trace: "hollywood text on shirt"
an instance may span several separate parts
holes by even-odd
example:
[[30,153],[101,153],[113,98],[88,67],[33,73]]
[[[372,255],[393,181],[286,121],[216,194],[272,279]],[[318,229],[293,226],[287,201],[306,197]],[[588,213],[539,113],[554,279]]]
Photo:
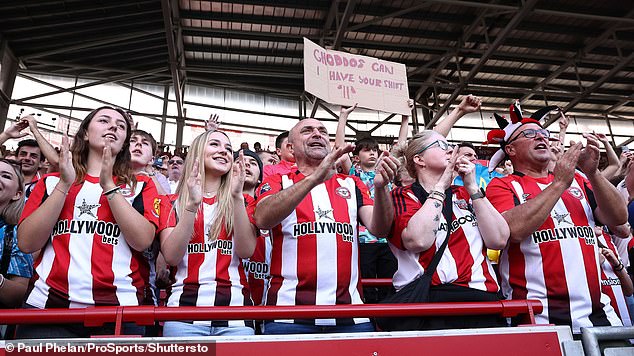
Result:
[[215,249],[219,249],[221,254],[226,255],[232,255],[232,241],[228,240],[222,240],[218,240],[210,241],[203,243],[190,243],[188,246],[188,254],[203,253],[210,252]]
[[101,242],[105,244],[113,245],[117,245],[118,243],[121,232],[120,227],[115,223],[98,220],[93,221],[79,220],[69,220],[65,219],[57,222],[54,227],[52,233],[52,237],[71,233],[74,234],[97,234],[102,237]]

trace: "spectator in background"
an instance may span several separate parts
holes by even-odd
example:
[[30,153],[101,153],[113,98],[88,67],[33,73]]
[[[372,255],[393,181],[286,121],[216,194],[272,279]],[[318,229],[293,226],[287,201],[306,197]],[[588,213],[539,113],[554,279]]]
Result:
[[262,163],[260,159],[256,153],[250,150],[246,149],[241,149],[238,151],[234,152],[233,157],[234,161],[238,161],[241,151],[245,159],[244,160],[245,172],[246,176],[243,189],[243,193],[255,198],[255,190],[262,180],[262,173],[263,167]]
[[131,158],[130,165],[135,173],[148,176],[154,181],[157,191],[161,195],[171,194],[169,183],[166,178],[160,174],[157,175],[152,168],[152,164],[154,163],[153,152],[155,152],[157,147],[156,141],[152,135],[142,130],[134,130],[131,135],[130,142],[130,150]]
[[296,170],[297,166],[295,163],[292,146],[289,142],[288,136],[290,132],[286,131],[278,135],[275,142],[277,155],[280,157],[280,163],[273,165],[264,165],[263,179],[275,174],[280,174],[284,175]]
[[24,177],[24,197],[28,199],[35,184],[41,177],[38,171],[41,163],[45,158],[55,167],[58,165],[59,159],[58,153],[45,137],[44,138],[37,126],[37,121],[33,115],[26,115],[12,125],[0,135],[0,145],[10,138],[17,139],[27,135],[27,133],[22,131],[28,127],[35,140],[31,139],[24,140],[19,142],[16,152],[17,160],[19,160],[22,166],[22,174]]
[[254,150],[256,153],[262,151],[261,144],[260,142],[255,142],[254,146]]
[[[475,172],[476,182],[479,188],[484,190],[493,177],[501,177],[504,176],[494,171],[489,173],[488,167],[477,162],[478,158],[475,148],[470,142],[460,142],[457,147],[459,157],[464,157],[475,166]],[[460,175],[455,170],[454,175],[453,185],[463,186],[464,184]]]
[[240,149],[243,149],[248,150],[249,149],[249,145],[248,142],[242,142],[240,146]]
[[168,161],[168,181],[170,188],[170,193],[175,193],[178,185],[181,179],[184,160],[180,155],[175,153]]
[[279,158],[275,153],[267,151],[259,151],[257,153],[259,157],[262,162],[263,166],[274,165],[278,164],[279,162]]

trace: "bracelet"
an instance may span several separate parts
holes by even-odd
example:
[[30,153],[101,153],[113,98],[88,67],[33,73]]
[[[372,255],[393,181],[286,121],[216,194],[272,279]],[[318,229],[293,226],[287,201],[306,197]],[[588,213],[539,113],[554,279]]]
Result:
[[104,192],[103,195],[107,196],[113,193],[117,192],[122,188],[118,186],[115,187],[109,190]]
[[444,199],[441,199],[440,197],[433,195],[434,196],[430,195],[429,194],[428,199],[432,199],[437,201],[441,203],[444,203]]
[[111,201],[116,195],[120,194],[120,191],[118,190],[114,190],[116,191],[110,192],[106,195],[104,196],[106,196],[108,201]]
[[[54,188],[54,190],[58,190],[59,191],[66,196],[68,195],[68,192],[65,192],[60,188],[56,185]],[[0,286],[1,288],[1,284]]]
[[195,213],[197,213],[198,209],[191,210],[186,207],[183,209],[188,212]]
[[473,201],[478,199],[485,198],[485,195],[481,192],[483,191],[478,190],[477,192],[471,195],[470,196],[471,200]]
[[0,282],[0,289],[2,288],[6,280],[7,279],[3,276],[5,275],[0,274],[1,279]]
[[619,272],[623,270],[624,269],[624,265],[621,261],[616,267],[613,267],[613,271],[615,272]]
[[439,199],[440,200],[444,201],[446,197],[446,195],[442,192],[434,190],[433,190],[429,193],[429,197],[433,197],[437,196]]

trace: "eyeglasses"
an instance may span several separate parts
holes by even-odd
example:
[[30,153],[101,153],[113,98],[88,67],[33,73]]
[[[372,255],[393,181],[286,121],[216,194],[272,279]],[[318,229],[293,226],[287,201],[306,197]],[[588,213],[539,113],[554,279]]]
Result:
[[549,139],[550,137],[550,133],[548,130],[544,129],[526,129],[522,131],[516,136],[516,137],[510,140],[507,144],[509,144],[514,141],[518,139],[520,136],[524,136],[524,137],[529,139],[533,139],[537,137],[537,134],[539,134],[544,138]]
[[426,146],[417,153],[416,152],[417,155],[421,154],[428,149],[435,145],[438,145],[442,150],[446,151],[455,147],[455,145],[449,144],[446,141],[442,140],[436,140]]
[[168,163],[168,164],[172,165],[173,164],[175,164],[181,165],[185,162],[181,160],[169,160]]

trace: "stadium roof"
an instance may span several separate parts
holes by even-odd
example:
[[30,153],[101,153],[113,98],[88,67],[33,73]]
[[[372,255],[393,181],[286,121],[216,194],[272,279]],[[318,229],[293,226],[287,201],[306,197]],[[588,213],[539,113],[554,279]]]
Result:
[[306,37],[324,46],[407,64],[410,94],[424,107],[431,108],[424,119],[427,124],[443,115],[443,105],[462,94],[474,94],[482,97],[484,108],[503,110],[514,99],[520,98],[524,108],[533,109],[547,104],[560,106],[578,115],[634,120],[634,7],[630,1],[526,0],[521,1],[427,0],[378,1],[374,0],[289,0],[267,1],[245,0],[206,1],[190,0],[11,0],[0,3],[0,32],[19,61],[20,71],[92,78],[105,82],[123,80],[174,85],[177,101],[181,100],[184,83],[198,84],[264,92],[300,98],[303,94],[302,38]]

